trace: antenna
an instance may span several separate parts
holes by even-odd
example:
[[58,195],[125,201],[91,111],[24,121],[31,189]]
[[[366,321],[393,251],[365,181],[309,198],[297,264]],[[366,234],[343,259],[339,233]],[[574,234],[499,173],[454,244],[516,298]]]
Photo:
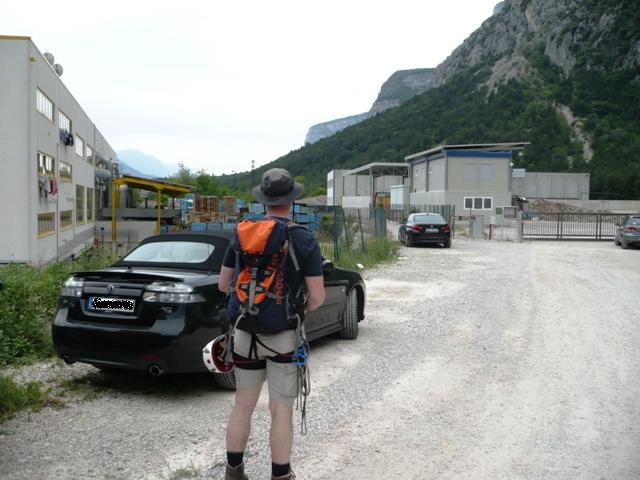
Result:
[[61,77],[63,73],[63,67],[59,64],[54,64],[53,67],[54,70],[59,77]]
[[48,63],[53,66],[55,62],[55,59],[53,54],[49,52],[45,52],[43,56],[44,56]]

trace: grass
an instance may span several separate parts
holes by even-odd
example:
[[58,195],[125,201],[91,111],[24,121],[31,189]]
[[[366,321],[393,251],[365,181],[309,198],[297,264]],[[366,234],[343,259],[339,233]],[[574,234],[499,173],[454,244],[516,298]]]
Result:
[[91,256],[83,256],[74,262],[68,261],[55,263],[43,268],[37,268],[25,265],[11,264],[0,268],[0,279],[5,287],[0,293],[0,366],[28,364],[43,358],[49,358],[53,353],[50,326],[56,311],[60,289],[63,283],[73,272],[101,268],[114,262],[112,258],[99,258]]
[[[353,270],[360,270],[373,267],[379,264],[393,261],[397,258],[400,245],[400,242],[383,238],[376,238],[365,241],[365,249],[351,250],[344,246],[340,248],[337,261],[334,258],[334,265]],[[332,255],[326,252],[325,257],[332,258]]]
[[23,386],[18,385],[11,379],[0,375],[0,423],[10,418],[17,412],[24,409],[38,410],[52,402],[46,392],[43,391],[42,384],[38,382],[31,382]]

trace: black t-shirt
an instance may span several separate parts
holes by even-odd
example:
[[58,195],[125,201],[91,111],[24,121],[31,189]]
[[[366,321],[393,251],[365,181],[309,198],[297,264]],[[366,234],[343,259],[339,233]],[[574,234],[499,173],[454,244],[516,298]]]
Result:
[[[291,255],[287,255],[287,262],[285,272],[285,283],[291,292],[297,292],[300,286],[304,287],[304,277],[311,277],[322,276],[322,259],[320,249],[318,244],[312,233],[304,227],[294,227],[289,230],[294,249],[294,251],[300,270],[296,272]],[[227,248],[223,263],[224,267],[235,268],[236,262],[236,252],[231,248]],[[274,217],[285,222],[289,219],[279,217]]]

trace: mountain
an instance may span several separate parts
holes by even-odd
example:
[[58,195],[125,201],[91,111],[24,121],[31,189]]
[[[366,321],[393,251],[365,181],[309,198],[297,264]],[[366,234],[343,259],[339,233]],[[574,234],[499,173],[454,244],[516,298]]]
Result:
[[382,86],[379,94],[370,111],[370,114],[376,114],[388,109],[396,107],[413,97],[426,91],[429,86],[435,70],[434,68],[419,68],[421,69],[403,70],[395,72]]
[[[303,175],[308,187],[325,184],[327,171],[338,168],[351,168],[375,161],[403,161],[405,156],[441,144],[530,141],[522,156],[515,159],[515,166],[534,171],[570,171],[591,173],[591,194],[593,198],[640,198],[640,42],[640,3],[636,0],[508,0],[425,79],[424,92],[327,138],[294,151],[256,170],[256,179],[266,169],[276,166],[287,168],[295,175]],[[249,173],[236,175],[236,186],[248,187]]]
[[156,176],[145,173],[138,170],[132,167],[123,160],[119,160],[120,168],[120,172],[123,174],[135,176],[149,179],[156,178]]
[[397,107],[408,99],[425,91],[427,87],[435,69],[428,68],[404,70],[395,72],[382,86],[379,94],[369,112],[364,113],[322,123],[310,127],[305,139],[305,145],[312,144],[323,138],[328,137],[387,109]]
[[174,174],[178,171],[179,166],[173,166],[162,163],[159,159],[151,155],[146,154],[138,150],[132,149],[117,152],[118,158],[121,163],[125,163],[132,171],[144,172],[141,176],[152,178],[168,177]]
[[338,119],[314,125],[309,130],[305,139],[305,145],[312,144],[323,138],[325,138],[334,134],[369,117],[369,112],[363,113]]

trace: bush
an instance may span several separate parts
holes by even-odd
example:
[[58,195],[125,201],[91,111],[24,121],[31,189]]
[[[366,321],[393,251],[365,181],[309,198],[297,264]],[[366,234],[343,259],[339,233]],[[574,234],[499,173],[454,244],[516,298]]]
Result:
[[99,268],[112,263],[114,259],[99,259],[92,257],[81,257],[77,262],[59,262],[42,269],[24,265],[10,265],[0,268],[0,280],[4,285],[4,290],[0,291],[0,366],[17,363],[25,363],[52,355],[53,349],[50,333],[50,325],[56,311],[60,289],[66,278],[76,271]]
[[46,404],[47,400],[45,393],[41,390],[41,384],[37,382],[32,382],[23,387],[19,386],[12,380],[6,377],[0,376],[0,422],[10,417],[16,412],[26,408],[37,409],[41,408]]

